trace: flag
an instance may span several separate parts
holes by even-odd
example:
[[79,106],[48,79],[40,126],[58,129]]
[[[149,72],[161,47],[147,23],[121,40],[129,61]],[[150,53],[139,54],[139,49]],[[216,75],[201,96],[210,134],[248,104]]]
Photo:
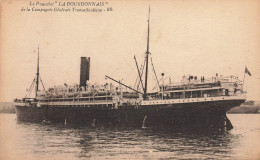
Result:
[[247,68],[246,66],[245,68],[245,73],[249,75],[250,76],[252,76],[248,69]]

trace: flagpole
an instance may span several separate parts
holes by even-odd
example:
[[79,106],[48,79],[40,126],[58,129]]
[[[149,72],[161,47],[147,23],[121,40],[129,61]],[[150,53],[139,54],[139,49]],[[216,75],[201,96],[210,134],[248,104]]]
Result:
[[[245,69],[244,71],[244,75],[243,80],[242,91],[243,91],[244,84],[245,78]],[[246,70],[246,65],[245,68]]]

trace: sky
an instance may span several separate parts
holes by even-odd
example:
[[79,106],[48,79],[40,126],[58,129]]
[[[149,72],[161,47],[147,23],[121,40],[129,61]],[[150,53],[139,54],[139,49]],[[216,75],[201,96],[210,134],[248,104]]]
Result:
[[[129,0],[121,1],[116,0],[110,1],[101,7],[93,7],[105,9],[112,7],[114,11],[90,12],[51,12],[21,11],[22,6],[32,8],[27,0],[2,0],[0,12],[0,101],[11,101],[15,98],[22,98],[27,94],[26,90],[30,87],[36,72],[37,48],[40,47],[40,76],[46,88],[59,85],[79,83],[80,56],[91,57],[90,82],[96,84],[111,83],[104,76],[108,75],[132,87],[138,75],[134,59],[135,54],[139,65],[143,63],[145,55],[147,42],[147,21],[149,4],[151,9],[150,20],[150,52],[158,78],[161,79],[161,73],[165,73],[165,77],[170,77],[172,82],[177,82],[186,74],[209,77],[213,76],[217,73],[224,76],[234,75],[243,80],[245,65],[253,75],[245,77],[245,88],[248,93],[248,100],[260,100],[260,6],[259,1],[249,0],[221,0],[217,1],[203,0],[175,0],[162,2],[158,0],[142,1]],[[153,71],[150,65],[148,90],[152,89],[155,84]],[[50,0],[45,0],[37,2],[55,2]],[[36,6],[40,8],[51,8],[47,6]]]

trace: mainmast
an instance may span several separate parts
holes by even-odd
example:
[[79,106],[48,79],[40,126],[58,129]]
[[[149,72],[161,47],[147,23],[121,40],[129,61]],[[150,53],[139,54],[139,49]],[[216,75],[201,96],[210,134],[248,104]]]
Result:
[[38,47],[38,53],[37,66],[36,80],[36,84],[35,95],[37,98],[37,92],[39,88],[39,45]]
[[150,5],[149,7],[148,22],[148,29],[147,44],[146,59],[146,66],[145,79],[145,83],[144,94],[143,98],[146,99],[147,90],[147,86],[148,72],[148,64],[149,60],[148,62],[149,56],[149,34],[150,26],[149,28],[150,24],[150,21],[149,23],[150,19]]

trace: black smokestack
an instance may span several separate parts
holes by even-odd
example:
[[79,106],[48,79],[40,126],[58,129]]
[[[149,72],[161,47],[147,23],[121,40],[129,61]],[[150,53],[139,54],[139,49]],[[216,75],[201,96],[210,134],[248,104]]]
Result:
[[84,86],[85,88],[86,84],[86,81],[89,80],[90,72],[90,57],[81,57],[80,73],[80,86]]

